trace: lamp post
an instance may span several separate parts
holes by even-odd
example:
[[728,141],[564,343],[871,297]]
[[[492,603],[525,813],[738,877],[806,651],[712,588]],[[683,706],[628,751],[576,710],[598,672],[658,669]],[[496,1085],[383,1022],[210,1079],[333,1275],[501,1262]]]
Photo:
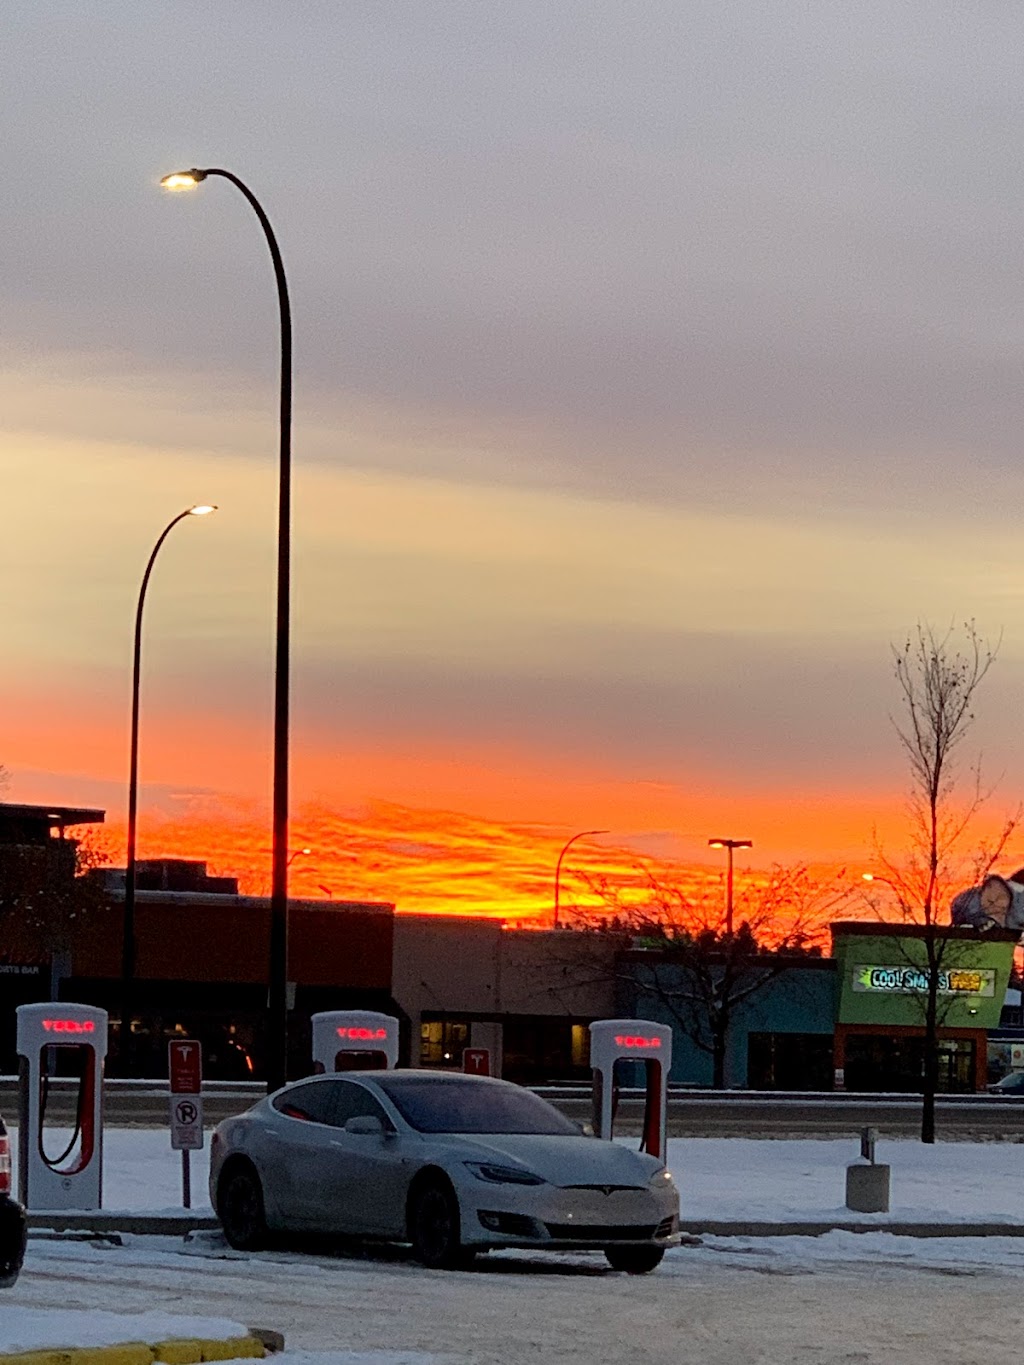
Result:
[[217,510],[214,505],[200,504],[186,509],[171,520],[157,539],[146,566],[139,591],[135,621],[133,659],[126,871],[123,916],[120,1048],[120,1068],[126,1076],[130,1070],[132,998],[135,969],[135,924],[136,852],[138,789],[138,753],[142,628],[146,594],[152,570],[160,549],[174,527],[190,516],[205,516]]
[[554,903],[553,928],[557,929],[559,925],[560,901],[560,885],[562,864],[566,853],[573,843],[585,837],[607,834],[609,830],[601,829],[599,830],[586,830],[575,834],[568,839],[560,851],[556,866],[554,888]]
[[708,847],[727,849],[726,930],[727,936],[731,938],[733,933],[733,874],[734,850],[738,848],[752,848],[752,840],[738,839],[715,838],[708,840]]
[[226,179],[240,191],[258,217],[270,252],[276,280],[280,319],[279,477],[277,552],[276,622],[272,819],[272,867],[268,986],[267,1086],[271,1092],[285,1084],[287,1078],[288,822],[290,595],[291,451],[292,389],[292,326],[287,282],[280,250],[272,226],[260,202],[244,182],[228,170],[217,168],[193,169],[164,176],[160,185],[169,190],[190,190],[211,176]]

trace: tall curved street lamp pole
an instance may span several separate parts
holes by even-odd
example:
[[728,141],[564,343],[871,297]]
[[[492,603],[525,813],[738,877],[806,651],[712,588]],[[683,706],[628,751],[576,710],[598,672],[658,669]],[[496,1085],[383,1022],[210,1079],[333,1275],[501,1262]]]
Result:
[[752,841],[745,839],[734,839],[717,838],[708,840],[708,846],[715,848],[724,848],[728,850],[726,908],[726,935],[731,938],[733,933],[733,868],[734,850],[738,848],[752,848]]
[[169,190],[190,190],[211,176],[226,179],[242,193],[260,221],[271,256],[276,280],[280,318],[279,485],[278,512],[272,820],[272,873],[270,919],[267,1072],[268,1092],[280,1088],[287,1080],[287,1015],[289,745],[290,560],[292,376],[292,325],[287,281],[277,240],[265,211],[248,186],[234,174],[222,168],[195,168],[165,176],[160,185]]
[[605,828],[598,830],[585,830],[571,836],[561,849],[556,866],[554,888],[554,903],[553,928],[557,929],[559,925],[561,871],[564,858],[568,850],[576,841],[585,837],[601,835],[609,833]]
[[126,869],[122,929],[122,967],[119,1060],[122,1074],[129,1075],[131,1058],[131,1028],[136,950],[135,937],[136,852],[138,789],[138,757],[142,628],[146,594],[151,574],[160,549],[175,526],[190,516],[205,516],[217,510],[214,505],[193,505],[169,521],[157,540],[146,565],[139,592],[135,619],[133,659],[130,754]]

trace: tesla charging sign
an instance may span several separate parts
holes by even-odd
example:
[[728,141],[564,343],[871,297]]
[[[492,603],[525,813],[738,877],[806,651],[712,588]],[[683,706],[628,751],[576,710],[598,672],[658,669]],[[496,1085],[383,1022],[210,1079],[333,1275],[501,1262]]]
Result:
[[202,1149],[204,1143],[202,1087],[202,1045],[195,1039],[173,1039],[168,1043],[170,1099],[171,1148],[182,1152],[182,1202],[186,1209],[191,1208],[191,1180],[190,1151]]
[[[107,1052],[108,1014],[99,1008],[61,1002],[24,1005],[17,1008],[17,1051],[20,1059],[19,1082],[19,1198],[30,1210],[100,1209],[102,1201],[102,1112],[104,1060]],[[53,1113],[58,1098],[71,1091],[70,1137],[66,1106],[58,1118]],[[60,1132],[57,1138],[47,1128],[59,1125]]]
[[397,1065],[399,1041],[399,1021],[394,1017],[373,1011],[349,1010],[319,1012],[312,1016],[312,1045],[314,1070],[320,1073],[362,1068],[375,1069],[392,1069]]
[[594,1089],[594,1131],[598,1137],[611,1139],[613,1135],[617,1094],[615,1067],[624,1061],[640,1062],[644,1079],[644,1105],[641,1148],[664,1161],[666,1152],[667,1082],[671,1066],[672,1030],[667,1026],[634,1019],[597,1021],[590,1025],[590,1047]]
[[172,1040],[169,1044],[171,1143],[173,1150],[198,1150],[203,1147],[202,1080],[202,1057],[201,1044],[194,1040]]

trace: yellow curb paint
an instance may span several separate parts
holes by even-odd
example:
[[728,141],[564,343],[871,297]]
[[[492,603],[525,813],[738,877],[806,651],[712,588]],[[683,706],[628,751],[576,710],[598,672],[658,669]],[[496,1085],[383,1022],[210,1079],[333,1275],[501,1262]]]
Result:
[[7,1354],[0,1354],[0,1365],[66,1365],[68,1353],[54,1350]]
[[253,1358],[262,1359],[266,1353],[263,1343],[253,1336],[220,1340],[205,1340],[201,1342],[203,1362],[232,1360],[240,1358]]
[[125,1343],[114,1346],[70,1348],[16,1354],[0,1355],[0,1365],[153,1365],[154,1355],[153,1348],[143,1343]]
[[151,1346],[143,1343],[130,1343],[113,1346],[70,1348],[7,1354],[0,1353],[0,1365],[155,1365],[156,1361],[168,1365],[198,1365],[207,1361],[226,1361],[240,1359],[262,1359],[266,1353],[263,1343],[253,1336],[225,1339],[185,1339],[168,1341]]
[[158,1343],[154,1348],[156,1362],[162,1362],[166,1365],[200,1365],[203,1359],[203,1343],[195,1339],[176,1339]]
[[143,1343],[134,1342],[100,1347],[82,1347],[69,1350],[63,1354],[68,1365],[153,1365],[154,1354],[153,1348]]

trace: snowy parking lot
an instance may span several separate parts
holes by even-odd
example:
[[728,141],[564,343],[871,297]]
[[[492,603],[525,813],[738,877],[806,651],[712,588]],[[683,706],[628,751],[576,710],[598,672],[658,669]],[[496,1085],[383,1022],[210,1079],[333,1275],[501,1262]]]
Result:
[[[250,1256],[230,1250],[216,1232],[189,1238],[123,1236],[121,1245],[33,1236],[20,1284],[0,1298],[0,1307],[95,1308],[124,1312],[163,1311],[228,1319],[284,1331],[290,1350],[349,1352],[343,1359],[370,1365],[506,1365],[523,1360],[677,1362],[986,1362],[1016,1359],[1020,1351],[1024,1237],[912,1239],[876,1231],[818,1237],[714,1238],[673,1251],[654,1275],[635,1278],[610,1271],[599,1253],[549,1257],[524,1253],[491,1254],[465,1273],[429,1272],[414,1264],[404,1248],[291,1247]],[[707,1218],[821,1219],[842,1214],[843,1168],[856,1154],[855,1142],[708,1140],[673,1141],[670,1159],[682,1189],[685,1216]],[[894,1217],[1024,1222],[1024,1145],[880,1143],[878,1156],[893,1166]],[[164,1131],[112,1130],[106,1136],[106,1206],[162,1210],[180,1205],[180,1165]],[[205,1204],[205,1154],[196,1154],[194,1183]]]

